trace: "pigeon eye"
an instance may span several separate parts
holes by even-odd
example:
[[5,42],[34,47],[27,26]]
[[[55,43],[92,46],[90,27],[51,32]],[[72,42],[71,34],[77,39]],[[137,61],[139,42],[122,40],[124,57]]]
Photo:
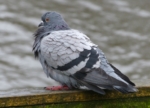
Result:
[[46,18],[45,21],[48,22],[51,20],[48,18]]

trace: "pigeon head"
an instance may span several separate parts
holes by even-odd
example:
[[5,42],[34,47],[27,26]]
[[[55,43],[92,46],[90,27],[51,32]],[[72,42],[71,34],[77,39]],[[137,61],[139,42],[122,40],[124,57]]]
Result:
[[57,21],[60,21],[64,19],[62,17],[59,13],[55,12],[48,12],[44,14],[41,18],[41,20],[45,23],[43,24],[48,25],[52,23],[57,23]]
[[45,27],[49,29],[50,30],[63,30],[67,29],[68,31],[69,27],[63,18],[59,13],[55,12],[47,12],[41,17],[42,23],[39,24],[39,27]]

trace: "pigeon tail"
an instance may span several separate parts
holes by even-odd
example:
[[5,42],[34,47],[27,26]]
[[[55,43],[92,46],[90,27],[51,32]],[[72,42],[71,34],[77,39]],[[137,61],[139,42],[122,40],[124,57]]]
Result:
[[128,83],[133,86],[134,86],[136,85],[132,82],[131,82],[129,78],[120,72],[121,71],[116,68],[116,67],[109,63],[109,65],[113,68],[115,73],[124,80]]
[[121,92],[122,93],[131,93],[139,91],[138,90],[138,89],[131,85],[129,85],[126,87],[116,86],[112,87],[116,90]]
[[[122,81],[112,77],[113,76],[110,76],[103,70],[101,68],[95,69],[83,68],[85,69],[80,70],[80,72],[78,72],[73,75],[73,79],[74,78],[81,83],[86,86],[90,89],[96,92],[98,92],[97,90],[99,90],[94,88],[99,88],[101,91],[102,87],[104,89],[112,90],[114,89],[121,92],[122,93],[126,93],[137,92],[138,90],[132,85],[128,83],[126,83]],[[101,94],[103,94],[105,93],[99,92]],[[93,86],[91,86],[87,85],[89,84]]]

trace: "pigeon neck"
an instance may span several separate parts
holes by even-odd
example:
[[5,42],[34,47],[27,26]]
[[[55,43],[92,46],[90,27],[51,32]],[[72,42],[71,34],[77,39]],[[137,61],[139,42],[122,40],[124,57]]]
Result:
[[56,24],[58,25],[54,24],[56,25],[50,25],[52,26],[48,27],[50,32],[51,31],[55,31],[64,30],[69,30],[70,29],[68,25],[66,24]]

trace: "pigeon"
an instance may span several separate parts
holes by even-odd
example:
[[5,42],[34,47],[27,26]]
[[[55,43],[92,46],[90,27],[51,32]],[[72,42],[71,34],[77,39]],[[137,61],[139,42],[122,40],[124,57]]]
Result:
[[105,94],[105,89],[110,90],[116,90],[122,93],[128,93],[137,92],[138,90],[133,82],[131,82],[129,78],[122,73],[114,66],[110,63],[109,63],[101,49],[89,39],[86,35],[79,31],[74,29],[71,29],[66,22],[62,16],[62,15],[57,12],[53,11],[49,12],[44,13],[41,18],[42,22],[39,25],[37,30],[34,34],[35,40],[33,46],[33,51],[36,59],[37,58],[38,58],[42,66],[44,71],[47,76],[53,79],[61,84],[60,86],[53,86],[47,87],[44,89],[51,90],[62,90],[79,89],[84,86],[88,89],[103,95]]

